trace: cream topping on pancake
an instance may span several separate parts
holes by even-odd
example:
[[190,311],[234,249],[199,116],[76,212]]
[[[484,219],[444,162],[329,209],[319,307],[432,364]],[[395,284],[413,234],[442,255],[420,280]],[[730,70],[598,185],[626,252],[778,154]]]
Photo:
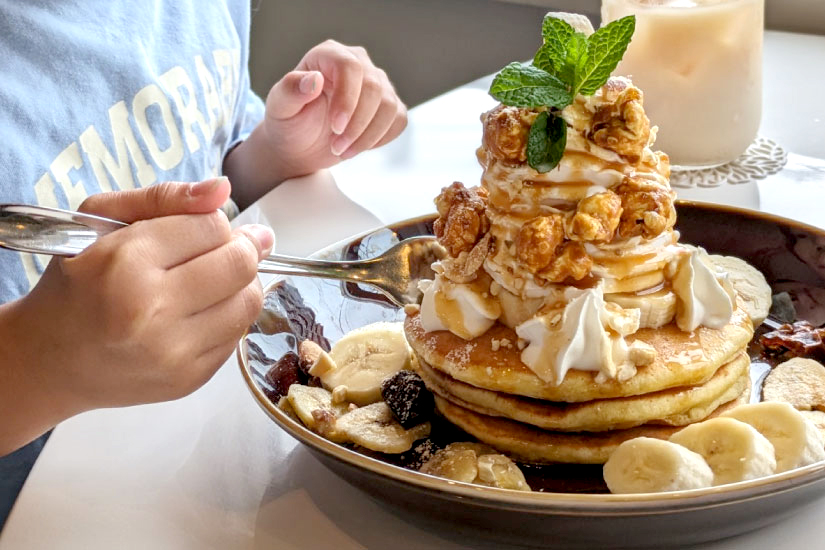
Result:
[[676,324],[682,331],[690,332],[701,326],[718,329],[726,325],[732,317],[735,303],[735,295],[726,273],[718,273],[712,265],[705,250],[701,248],[693,248],[680,260],[675,274],[672,279],[672,286],[677,298]]
[[602,377],[607,379],[628,377],[635,373],[635,365],[629,360],[628,347],[623,337],[633,334],[639,329],[640,309],[626,310],[616,305],[605,303],[602,287],[598,285],[594,288],[582,290],[572,288],[567,291],[568,298],[566,306],[549,310],[529,319],[515,328],[517,335],[528,343],[520,358],[538,377],[547,382],[559,384],[571,368],[586,371],[599,372]]
[[434,281],[425,280],[420,283],[420,287],[423,292],[422,310],[422,325],[427,331],[448,330],[466,340],[470,340],[486,332],[501,314],[501,307],[497,300],[474,288],[470,285],[458,284],[451,282],[438,274]]

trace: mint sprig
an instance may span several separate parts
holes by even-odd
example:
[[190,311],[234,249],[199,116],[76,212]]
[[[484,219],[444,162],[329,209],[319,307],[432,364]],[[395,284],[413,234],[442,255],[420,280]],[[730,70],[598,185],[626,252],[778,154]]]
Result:
[[622,58],[630,42],[635,29],[635,16],[628,16],[610,23],[594,32],[587,40],[587,57],[581,77],[573,91],[573,95],[580,93],[584,95],[592,95],[605,83]]
[[535,54],[532,64],[510,63],[495,76],[489,92],[495,99],[506,105],[526,108],[549,107],[552,111],[540,113],[531,127],[528,139],[528,164],[536,170],[543,173],[553,169],[561,159],[566,141],[566,126],[559,112],[571,103],[577,94],[592,95],[604,85],[624,54],[635,29],[635,16],[631,15],[607,24],[588,37],[577,31],[565,21],[547,15],[542,24],[543,44]]
[[561,108],[573,102],[567,87],[557,76],[530,65],[519,63],[511,63],[496,75],[490,89],[490,94],[506,105],[529,108],[544,106]]
[[540,173],[545,173],[558,165],[563,155],[566,145],[566,123],[561,117],[549,115],[547,111],[542,111],[532,123],[528,136],[527,153],[528,164]]

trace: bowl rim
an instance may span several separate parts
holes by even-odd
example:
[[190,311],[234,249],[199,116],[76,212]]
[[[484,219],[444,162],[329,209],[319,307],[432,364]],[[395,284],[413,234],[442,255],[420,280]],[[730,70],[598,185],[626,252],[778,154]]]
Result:
[[[825,461],[760,478],[715,487],[658,493],[620,494],[598,494],[543,492],[529,492],[489,487],[454,481],[411,470],[381,461],[325,439],[291,418],[270,401],[253,378],[247,352],[246,330],[236,346],[238,363],[246,385],[260,407],[278,426],[300,442],[329,457],[347,464],[422,490],[444,493],[480,504],[505,506],[511,509],[537,511],[555,515],[579,515],[598,516],[659,514],[716,507],[748,500],[763,498],[798,489],[825,480]],[[691,200],[677,200],[675,204],[722,213],[753,218],[818,234],[825,238],[825,229],[772,214],[741,207]],[[382,229],[391,229],[401,224],[426,223],[436,215],[431,213],[390,223],[335,242],[314,253],[313,257],[341,249],[346,245]],[[264,295],[282,279],[274,278],[264,287]]]

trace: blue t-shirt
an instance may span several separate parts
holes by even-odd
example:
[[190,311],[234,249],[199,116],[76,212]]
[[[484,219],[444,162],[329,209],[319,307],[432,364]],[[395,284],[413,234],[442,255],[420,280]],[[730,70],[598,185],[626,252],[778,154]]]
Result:
[[[224,155],[239,141],[245,138],[263,116],[263,103],[249,88],[248,61],[250,6],[247,0],[154,0],[150,2],[92,2],[85,0],[13,0],[0,3],[0,76],[0,202],[37,204],[75,210],[86,197],[97,192],[145,187],[160,181],[198,181],[220,174]],[[0,249],[0,304],[26,294],[37,281],[48,259]],[[0,528],[41,444],[42,440],[0,459]]]

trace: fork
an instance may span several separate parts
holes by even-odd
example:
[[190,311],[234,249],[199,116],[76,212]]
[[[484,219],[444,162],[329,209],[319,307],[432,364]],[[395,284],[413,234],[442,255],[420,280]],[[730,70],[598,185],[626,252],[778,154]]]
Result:
[[[258,272],[297,276],[308,276],[372,285],[397,306],[420,303],[422,295],[418,283],[422,279],[433,278],[432,263],[443,256],[443,250],[433,236],[419,236],[402,240],[378,256],[368,259],[352,261],[325,261],[273,254],[258,263]],[[23,252],[71,257],[77,255],[102,236],[127,226],[124,222],[78,212],[31,205],[0,204],[0,247]]]

